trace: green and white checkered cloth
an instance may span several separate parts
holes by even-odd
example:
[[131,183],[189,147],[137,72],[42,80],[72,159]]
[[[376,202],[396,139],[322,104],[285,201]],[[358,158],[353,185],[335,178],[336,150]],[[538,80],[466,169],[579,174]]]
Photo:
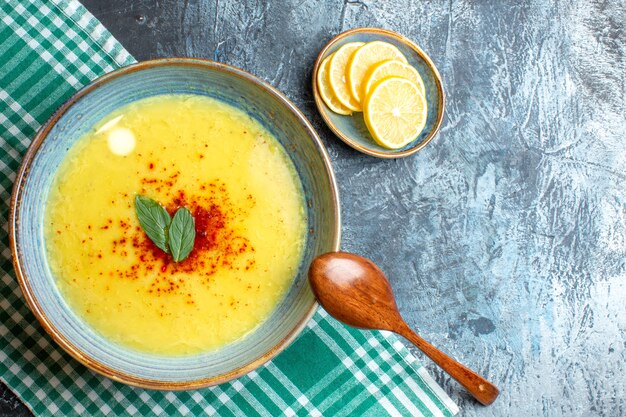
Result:
[[[231,416],[324,415],[379,416],[388,415],[453,416],[459,409],[431,378],[422,366],[395,337],[388,333],[359,331],[345,327],[320,310],[297,340],[284,352],[268,364],[232,382],[206,389],[184,392],[156,392],[126,386],[95,374],[74,360],[54,343],[35,319],[25,303],[13,272],[6,220],[1,230],[0,287],[0,378],[38,415],[214,415]],[[78,89],[105,73],[135,61],[100,23],[79,2],[63,0],[2,0],[0,6],[0,186],[2,219],[7,219],[11,188],[22,157],[37,130],[55,110]]]

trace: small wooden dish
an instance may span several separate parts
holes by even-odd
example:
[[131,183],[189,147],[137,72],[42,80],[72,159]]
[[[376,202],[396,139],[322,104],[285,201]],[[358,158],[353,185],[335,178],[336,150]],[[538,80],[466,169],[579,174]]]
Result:
[[[405,157],[417,152],[426,146],[438,132],[442,123],[445,105],[445,95],[440,75],[430,57],[413,42],[400,34],[388,30],[376,28],[357,28],[342,33],[333,38],[320,52],[315,63],[312,82],[314,98],[318,109],[329,128],[342,140],[354,149],[369,155],[381,158],[396,158]],[[394,150],[384,148],[377,144],[369,133],[363,119],[362,113],[354,113],[350,116],[339,115],[331,111],[326,105],[319,94],[316,78],[321,62],[340,47],[349,42],[370,42],[375,40],[384,41],[395,45],[406,56],[408,63],[416,68],[423,79],[428,107],[428,116],[425,128],[416,139],[404,147]]]

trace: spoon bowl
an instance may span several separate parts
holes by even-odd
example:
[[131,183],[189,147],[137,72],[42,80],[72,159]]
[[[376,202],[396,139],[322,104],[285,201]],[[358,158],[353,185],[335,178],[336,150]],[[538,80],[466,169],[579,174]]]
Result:
[[[395,301],[391,287],[383,272],[371,260],[349,253],[336,252],[322,255],[314,259],[309,270],[309,279],[314,293],[327,312],[340,321],[351,326],[363,329],[373,329],[394,331],[398,320],[402,320]],[[385,279],[369,279],[373,276]],[[349,293],[349,297],[342,296]]]
[[309,281],[315,296],[328,313],[341,322],[357,328],[368,329],[389,330],[401,335],[411,342],[468,390],[471,395],[484,405],[489,405],[497,398],[499,391],[492,383],[439,350],[411,330],[399,313],[390,284],[384,273],[370,260],[354,254],[342,252],[334,252],[315,257],[309,269]]

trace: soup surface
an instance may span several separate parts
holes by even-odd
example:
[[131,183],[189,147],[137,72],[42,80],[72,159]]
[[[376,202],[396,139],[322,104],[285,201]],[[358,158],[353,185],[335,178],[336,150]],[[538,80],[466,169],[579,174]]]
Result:
[[[169,95],[144,99],[121,108],[107,116],[73,146],[60,166],[47,201],[45,223],[45,239],[49,263],[61,292],[74,311],[103,336],[121,345],[145,352],[167,355],[184,355],[215,349],[244,336],[267,318],[284,295],[296,275],[306,241],[306,213],[299,179],[290,159],[275,138],[256,121],[238,109],[206,97],[186,95]],[[141,228],[135,209],[135,198],[139,194],[157,201],[172,214],[180,207],[187,207],[194,216],[196,237],[189,258],[179,262],[155,246]]]

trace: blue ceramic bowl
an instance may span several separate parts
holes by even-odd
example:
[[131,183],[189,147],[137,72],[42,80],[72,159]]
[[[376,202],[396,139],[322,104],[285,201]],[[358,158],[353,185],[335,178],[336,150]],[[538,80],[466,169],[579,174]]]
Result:
[[[320,253],[339,250],[340,218],[338,196],[334,176],[326,150],[310,123],[281,93],[244,71],[214,62],[192,59],[165,59],[141,63],[118,70],[98,79],[80,91],[61,107],[38,133],[26,155],[16,180],[11,204],[10,233],[15,270],[26,300],[39,321],[56,342],[78,360],[95,371],[120,382],[142,387],[158,389],[191,389],[225,382],[255,369],[283,350],[300,332],[315,311],[316,303],[307,279],[307,269],[312,259]],[[117,108],[145,97],[173,93],[206,95],[223,101],[247,112],[275,135],[292,159],[301,179],[308,208],[308,227],[310,231],[302,263],[290,289],[268,320],[246,337],[218,350],[186,357],[171,357],[140,353],[112,343],[96,332],[71,310],[59,292],[47,261],[43,236],[44,209],[50,187],[58,167],[73,144],[100,119]]]
[[[341,33],[331,40],[320,53],[316,61],[313,73],[313,91],[317,107],[327,125],[340,139],[353,148],[367,154],[382,158],[396,158],[408,156],[424,148],[433,138],[439,130],[443,119],[445,104],[445,96],[440,75],[431,59],[415,43],[401,35],[391,31],[375,28],[358,28]],[[423,79],[428,107],[428,115],[425,127],[416,139],[402,148],[393,150],[387,149],[377,144],[368,131],[364,121],[362,112],[354,113],[350,116],[336,114],[328,108],[319,95],[316,79],[317,72],[323,60],[343,45],[350,42],[370,42],[373,41],[383,41],[393,44],[405,55],[409,64],[415,67]]]

